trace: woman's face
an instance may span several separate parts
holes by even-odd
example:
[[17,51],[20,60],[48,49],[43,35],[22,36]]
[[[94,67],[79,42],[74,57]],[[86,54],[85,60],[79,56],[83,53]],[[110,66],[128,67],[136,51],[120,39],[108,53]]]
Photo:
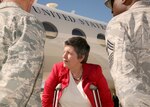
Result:
[[64,50],[64,52],[62,56],[64,64],[64,66],[70,68],[68,69],[72,69],[82,63],[79,62],[81,62],[83,58],[78,58],[78,56],[73,47],[69,45],[65,45]]

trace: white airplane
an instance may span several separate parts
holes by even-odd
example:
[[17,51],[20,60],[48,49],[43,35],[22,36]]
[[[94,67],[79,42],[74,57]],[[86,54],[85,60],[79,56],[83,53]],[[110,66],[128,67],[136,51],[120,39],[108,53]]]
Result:
[[32,6],[31,13],[35,15],[43,24],[46,31],[46,37],[45,52],[44,69],[43,82],[47,78],[54,63],[62,61],[63,47],[63,45],[64,41],[73,36],[81,36],[85,38],[89,44],[91,48],[89,57],[88,62],[91,63],[98,64],[102,66],[104,76],[106,77],[107,81],[112,93],[116,92],[115,91],[115,90],[112,78],[110,74],[109,69],[108,63],[106,50],[105,43],[105,37],[104,32],[105,34],[106,23],[98,21],[85,17],[78,15],[73,12],[67,12],[51,7],[39,4],[38,5],[37,3]]

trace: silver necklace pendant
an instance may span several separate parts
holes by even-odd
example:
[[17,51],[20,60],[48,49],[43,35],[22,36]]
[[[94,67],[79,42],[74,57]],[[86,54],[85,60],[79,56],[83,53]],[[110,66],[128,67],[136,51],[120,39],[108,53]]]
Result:
[[77,78],[73,77],[74,80],[79,81],[81,80],[82,76],[81,74],[81,76]]

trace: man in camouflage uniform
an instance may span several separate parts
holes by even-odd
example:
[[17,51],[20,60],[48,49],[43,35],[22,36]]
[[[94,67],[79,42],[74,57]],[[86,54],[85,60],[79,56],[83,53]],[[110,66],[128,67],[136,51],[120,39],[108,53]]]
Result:
[[110,71],[114,81],[117,94],[121,103],[122,107],[150,107],[150,0],[106,0],[106,2],[105,2],[108,7],[112,9],[113,16],[114,16],[110,22],[108,24],[106,31],[106,40],[107,50],[109,55]]
[[43,55],[45,36],[44,29],[41,23],[32,15],[28,13],[34,0],[3,0],[0,4],[0,107],[41,107],[40,92],[41,83],[42,79],[42,74],[41,69],[43,61]]

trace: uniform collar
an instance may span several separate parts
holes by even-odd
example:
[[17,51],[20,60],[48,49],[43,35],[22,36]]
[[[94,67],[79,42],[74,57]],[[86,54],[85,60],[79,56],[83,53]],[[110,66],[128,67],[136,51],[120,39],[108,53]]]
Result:
[[130,10],[133,9],[141,7],[150,6],[150,1],[146,0],[141,1],[143,0],[141,0],[136,2],[130,7]]
[[22,8],[14,2],[3,2],[1,3],[0,4],[0,9],[5,8],[11,7],[18,8]]

